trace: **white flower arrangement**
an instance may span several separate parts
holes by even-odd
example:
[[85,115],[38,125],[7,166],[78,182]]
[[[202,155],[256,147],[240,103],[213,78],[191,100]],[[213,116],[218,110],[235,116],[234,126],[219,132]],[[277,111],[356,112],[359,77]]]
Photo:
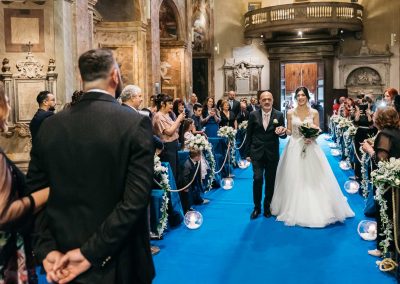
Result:
[[335,114],[336,115],[333,115],[330,117],[330,121],[333,123],[337,124],[339,121],[341,117],[339,115]]
[[160,209],[161,215],[161,217],[157,226],[157,232],[159,236],[161,236],[166,228],[168,223],[168,215],[167,211],[169,198],[168,197],[168,191],[172,189],[169,183],[168,168],[163,166],[162,165],[160,159],[156,154],[154,157],[154,174],[157,179],[160,180],[160,184],[163,190],[164,190],[163,197],[162,196],[163,201],[162,205]]
[[357,127],[356,127],[353,125],[352,125],[344,132],[343,136],[344,144],[345,144],[344,153],[347,158],[349,155],[350,148],[352,147],[353,140],[355,135],[357,131]]
[[377,189],[375,198],[378,202],[380,206],[380,214],[382,222],[382,228],[383,234],[385,238],[379,244],[382,248],[383,255],[387,254],[390,243],[393,239],[393,222],[389,219],[387,209],[387,201],[383,196],[389,189],[396,190],[393,188],[399,188],[400,184],[400,159],[396,159],[392,157],[387,161],[380,161],[378,164],[378,168],[371,173],[371,182],[375,185]]
[[341,130],[348,128],[352,126],[353,126],[353,122],[352,121],[348,119],[343,117],[339,117],[339,120],[336,127]]
[[228,143],[230,144],[231,157],[231,161],[233,165],[236,165],[235,153],[236,149],[235,150],[236,142],[236,135],[237,131],[233,128],[229,126],[223,126],[218,130],[217,134],[219,137],[223,137],[228,139]]
[[210,167],[210,174],[209,174],[206,187],[207,187],[207,190],[210,190],[212,186],[212,183],[215,177],[215,165],[216,165],[213,153],[212,152],[212,146],[210,142],[208,141],[206,137],[199,134],[198,134],[185,141],[185,144],[186,148],[196,150],[204,151],[204,156]]
[[364,199],[365,198],[367,198],[369,194],[369,190],[368,186],[370,182],[369,180],[368,173],[369,161],[370,161],[368,153],[364,152],[361,146],[360,148],[360,152],[362,153],[361,162],[360,160],[361,168],[361,172],[362,176],[361,185],[360,184],[362,191]]
[[238,127],[239,130],[246,131],[248,126],[248,122],[249,121],[245,120],[239,124]]

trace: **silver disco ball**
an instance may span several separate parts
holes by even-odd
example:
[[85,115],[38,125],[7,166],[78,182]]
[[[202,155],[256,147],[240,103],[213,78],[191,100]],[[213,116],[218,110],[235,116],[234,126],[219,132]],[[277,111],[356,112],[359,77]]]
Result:
[[355,180],[348,180],[350,181],[346,181],[344,185],[344,188],[348,193],[353,194],[358,193],[360,186],[360,184]]
[[202,225],[203,221],[203,217],[201,213],[197,211],[188,211],[185,215],[184,219],[184,223],[188,229],[197,229]]
[[372,241],[376,239],[377,237],[377,222],[368,220],[364,220],[360,222],[357,229],[359,236],[363,239],[368,241]]

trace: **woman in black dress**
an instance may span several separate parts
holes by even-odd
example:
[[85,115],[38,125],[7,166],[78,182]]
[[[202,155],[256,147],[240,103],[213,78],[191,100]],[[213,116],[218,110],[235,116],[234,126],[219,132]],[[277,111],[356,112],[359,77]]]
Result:
[[219,125],[220,127],[227,126],[234,127],[232,128],[237,129],[237,123],[236,118],[233,112],[229,110],[229,105],[228,101],[224,100],[223,100],[221,104],[221,110],[222,110],[220,114],[221,118],[220,124]]
[[[374,170],[376,169],[379,161],[389,160],[391,157],[400,158],[400,130],[399,128],[400,120],[398,112],[392,107],[379,108],[374,116],[374,124],[379,130],[373,146],[366,142],[362,146],[364,151],[368,153],[371,158]],[[377,211],[376,215],[377,223],[377,249],[368,251],[369,254],[375,256],[380,256],[382,255],[380,243],[383,239],[382,235],[382,222],[380,214],[380,207],[378,203],[376,203]],[[387,202],[387,214],[393,223],[393,214],[392,193],[390,189],[382,196]],[[394,252],[394,245],[392,241],[389,247],[389,251]]]

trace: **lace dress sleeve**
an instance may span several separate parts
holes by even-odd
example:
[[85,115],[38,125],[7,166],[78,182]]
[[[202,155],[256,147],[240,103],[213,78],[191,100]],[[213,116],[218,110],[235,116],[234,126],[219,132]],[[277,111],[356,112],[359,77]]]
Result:
[[0,229],[6,228],[10,226],[16,225],[21,218],[24,217],[33,210],[34,206],[34,202],[31,196],[19,198],[17,192],[12,188],[13,178],[12,171],[8,164],[6,159],[4,155],[0,153]]

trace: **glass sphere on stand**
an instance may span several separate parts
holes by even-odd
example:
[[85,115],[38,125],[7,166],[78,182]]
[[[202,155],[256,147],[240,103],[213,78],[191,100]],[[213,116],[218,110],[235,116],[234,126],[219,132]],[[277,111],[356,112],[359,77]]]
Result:
[[245,159],[243,159],[238,162],[238,167],[242,169],[245,169],[250,166],[250,162]]
[[223,178],[221,182],[221,186],[224,190],[228,190],[232,189],[234,185],[234,181],[233,178],[229,177],[225,177],[227,178]]
[[369,220],[364,220],[360,222],[357,229],[358,233],[362,239],[369,241],[373,241],[374,240],[377,238],[377,222]]
[[341,155],[341,151],[338,149],[331,149],[330,151],[332,156],[340,156]]
[[349,162],[347,161],[340,161],[339,163],[339,167],[343,170],[350,170],[351,168],[351,166]]
[[189,211],[185,214],[184,219],[184,223],[188,229],[197,229],[202,225],[203,221],[203,217],[201,213],[197,211],[193,210],[195,211]]
[[344,188],[348,193],[353,194],[358,193],[360,186],[360,184],[355,180],[349,180],[345,182],[344,187]]

